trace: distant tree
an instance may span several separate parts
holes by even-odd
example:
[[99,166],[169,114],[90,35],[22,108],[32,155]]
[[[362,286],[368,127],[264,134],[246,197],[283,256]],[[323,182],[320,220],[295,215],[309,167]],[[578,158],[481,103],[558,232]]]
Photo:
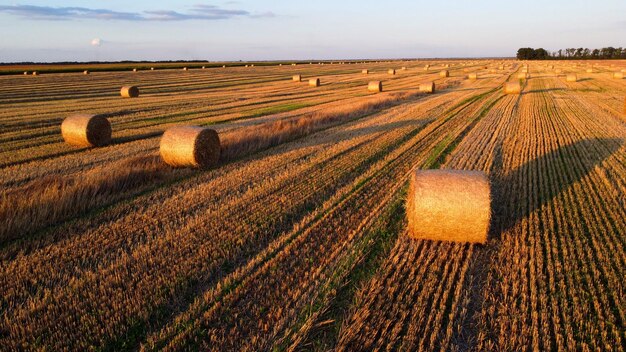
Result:
[[534,49],[533,59],[538,60],[545,60],[549,58],[548,52],[544,49],[543,48],[539,48],[535,50]]
[[616,48],[612,47],[607,47],[599,49],[579,48],[572,48],[560,49],[557,51],[550,52],[542,48],[535,49],[528,47],[524,48],[519,48],[516,56],[518,60],[538,60],[561,59],[626,59],[626,48],[620,47]]
[[517,54],[517,59],[520,60],[533,60],[534,58],[534,49],[529,47],[527,48],[522,48],[518,49]]
[[594,49],[591,54],[591,57],[594,59],[598,59],[600,56],[600,50],[598,49]]

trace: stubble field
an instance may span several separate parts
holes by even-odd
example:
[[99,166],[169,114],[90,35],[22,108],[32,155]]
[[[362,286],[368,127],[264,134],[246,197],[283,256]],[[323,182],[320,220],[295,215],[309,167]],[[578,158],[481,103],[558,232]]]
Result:
[[[557,62],[528,62],[530,78],[521,80],[522,94],[504,95],[503,83],[516,81],[524,63],[510,60],[423,60],[386,62],[180,69],[0,76],[0,350],[363,350],[622,351],[626,349],[626,117],[624,103],[626,80],[611,77],[626,67],[625,61]],[[488,174],[492,185],[492,218],[488,243],[481,245],[408,239],[404,206],[410,172],[415,168],[481,170]],[[159,138],[166,128],[178,125],[204,125],[218,130],[222,145],[220,165],[209,170],[170,168],[159,157]],[[64,117],[78,113],[105,114],[113,126],[113,142],[106,147],[89,149],[67,146],[61,137],[60,125]],[[141,88],[140,98],[122,99],[118,90],[129,83]],[[321,78],[321,87],[291,81],[294,74]],[[438,90],[432,95],[419,92],[419,84],[434,81]],[[368,92],[367,83],[382,80],[383,93]],[[578,82],[567,82],[566,73],[578,73]],[[438,73],[446,68],[451,76],[443,78]],[[476,71],[477,80],[466,78]]]

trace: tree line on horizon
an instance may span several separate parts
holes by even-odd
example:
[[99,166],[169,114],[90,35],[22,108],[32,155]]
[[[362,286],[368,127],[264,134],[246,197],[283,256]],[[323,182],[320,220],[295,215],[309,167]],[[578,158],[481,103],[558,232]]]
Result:
[[618,47],[619,48],[607,47],[599,49],[579,48],[573,48],[561,49],[551,52],[542,48],[535,49],[528,47],[518,49],[516,56],[518,60],[582,60],[605,59],[626,59],[626,48]]

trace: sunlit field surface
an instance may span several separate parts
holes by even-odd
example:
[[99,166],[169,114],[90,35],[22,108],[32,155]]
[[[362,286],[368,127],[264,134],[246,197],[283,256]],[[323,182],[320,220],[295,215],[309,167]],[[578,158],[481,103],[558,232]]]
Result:
[[[0,76],[0,350],[320,350],[360,350],[623,351],[626,347],[626,149],[625,80],[612,77],[626,66],[626,61],[570,61],[524,62],[509,60],[424,60],[388,62],[262,65],[229,67],[160,67],[152,71],[149,64],[107,70],[89,66],[90,72],[20,74],[35,67],[9,67],[21,73]],[[492,212],[488,243],[482,245],[410,239],[407,235],[405,201],[410,173],[413,168],[479,170],[488,173],[492,189]],[[218,131],[222,145],[219,165],[210,169],[171,168],[159,157],[159,140],[166,128],[179,125],[207,126]],[[112,143],[102,148],[77,148],[64,143],[59,129],[64,117],[80,113],[104,114],[112,124]],[[137,99],[120,98],[120,87],[135,84],[142,92]],[[521,94],[503,94],[505,82],[521,82]],[[369,92],[369,81],[383,81],[383,93]],[[435,82],[435,94],[419,92],[419,84]],[[309,87],[308,78],[320,78],[320,87]],[[517,78],[526,63],[530,78]],[[577,73],[577,82],[567,82],[566,74]],[[303,83],[291,80],[300,73]]]

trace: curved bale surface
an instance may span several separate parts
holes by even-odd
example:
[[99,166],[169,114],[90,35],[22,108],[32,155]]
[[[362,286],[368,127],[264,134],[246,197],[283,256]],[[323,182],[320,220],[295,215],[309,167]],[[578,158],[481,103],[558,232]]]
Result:
[[421,92],[430,93],[434,93],[435,91],[435,84],[434,82],[430,82],[428,83],[420,84],[419,87],[419,91]]
[[388,72],[388,74],[393,75],[397,74],[396,73],[396,70],[394,69],[389,69]]
[[477,73],[471,73],[469,74],[468,75],[468,79],[472,80],[476,80],[477,78]]
[[383,90],[383,86],[382,81],[370,81],[368,85],[368,91],[377,92],[382,92]]
[[441,76],[439,77],[446,78],[444,77],[449,77],[449,71],[447,70],[442,70],[439,75]]
[[489,180],[482,171],[442,170],[415,170],[411,176],[409,192],[407,198],[407,213],[409,236],[413,238],[457,242],[486,243],[491,215],[491,197]]
[[83,73],[84,75],[88,75],[91,73],[87,70],[84,70]]
[[507,82],[504,87],[504,93],[507,94],[520,94],[521,92],[521,86],[519,82]]
[[613,74],[613,78],[616,79],[623,79],[624,77],[624,73],[622,72],[616,72]]
[[125,86],[121,88],[120,93],[122,97],[130,98],[134,98],[139,96],[139,88],[136,86]]
[[66,143],[76,146],[85,147],[94,147],[103,146],[109,144],[111,140],[112,129],[110,123],[105,117],[98,115],[79,114],[65,118],[61,126],[62,136]]
[[167,129],[163,135],[160,142],[160,154],[163,160],[168,164],[174,167],[186,167],[209,168],[218,164],[220,156],[220,141],[216,130],[194,126],[178,126]]
[[320,79],[318,78],[311,78],[313,79],[309,79],[308,84],[309,82],[309,86],[315,87],[319,87],[320,85]]
[[577,75],[575,74],[568,74],[566,78],[566,81],[569,82],[577,82]]
[[360,72],[363,74],[369,74],[369,70],[368,69],[364,69]]
[[302,78],[301,79],[301,75],[294,75],[292,78],[293,81],[296,82],[301,82]]

